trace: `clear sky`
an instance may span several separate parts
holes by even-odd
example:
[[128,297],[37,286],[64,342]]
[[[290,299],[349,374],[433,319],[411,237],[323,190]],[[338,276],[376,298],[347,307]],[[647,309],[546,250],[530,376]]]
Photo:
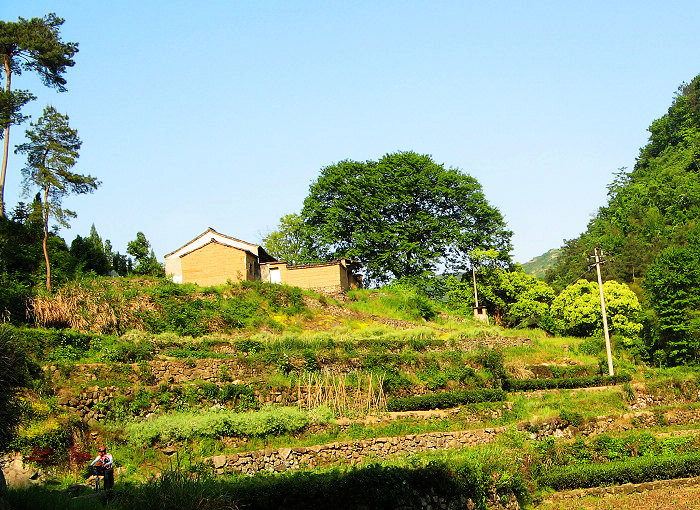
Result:
[[[578,235],[606,198],[606,187],[618,167],[632,167],[640,147],[648,140],[647,126],[666,112],[679,85],[700,73],[700,12],[696,1],[501,1],[497,2],[443,1],[185,1],[6,0],[0,3],[0,19],[11,21],[54,13],[66,19],[61,32],[63,40],[80,43],[75,66],[67,72],[68,92],[57,94],[27,73],[13,79],[13,88],[30,89],[39,98],[24,110],[36,120],[47,103],[67,114],[84,142],[76,171],[97,176],[103,183],[95,194],[68,199],[64,204],[78,212],[71,229],[60,232],[69,244],[76,235],[88,235],[91,224],[122,253],[139,230],[145,233],[159,257],[181,246],[211,226],[223,234],[258,243],[283,215],[300,211],[310,183],[317,178],[322,167],[344,159],[366,160],[404,149],[432,155],[437,162],[464,170],[483,185],[488,201],[502,212],[513,235],[515,261],[524,262]],[[9,212],[21,198],[21,156],[11,157],[5,194]],[[11,129],[11,145],[22,143],[25,125]]]

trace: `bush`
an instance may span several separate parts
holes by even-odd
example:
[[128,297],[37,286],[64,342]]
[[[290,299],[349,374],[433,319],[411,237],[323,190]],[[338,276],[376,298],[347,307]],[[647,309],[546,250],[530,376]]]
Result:
[[411,397],[392,399],[387,401],[387,411],[408,411],[452,408],[464,404],[500,401],[505,400],[506,394],[504,391],[497,389],[478,389],[476,390],[466,390],[436,393],[427,395]]
[[632,378],[630,374],[623,373],[612,376],[598,376],[576,377],[545,379],[515,379],[509,378],[504,380],[503,387],[507,392],[551,389],[569,389],[598,386],[612,385],[630,382]]
[[638,457],[620,461],[615,461],[599,464],[576,464],[568,466],[551,468],[538,478],[538,484],[542,487],[550,487],[556,490],[561,490],[612,485],[619,485],[627,483],[639,483],[657,480],[696,476],[700,475],[700,453],[694,453],[657,457]]
[[228,410],[200,412],[180,412],[156,417],[148,421],[128,424],[125,430],[129,441],[133,444],[153,444],[158,441],[187,440],[196,437],[210,437],[214,438],[223,436],[262,437],[301,431],[312,422],[307,414],[296,408],[271,406],[259,411],[240,413]]
[[144,340],[136,342],[125,340],[114,343],[113,347],[107,349],[103,355],[103,359],[108,362],[133,363],[152,360],[155,354],[155,346],[153,342]]
[[8,331],[11,331],[17,343],[22,349],[39,361],[68,362],[77,361],[89,351],[99,336],[91,333],[84,333],[70,329],[46,329],[22,327],[21,328],[5,325]]

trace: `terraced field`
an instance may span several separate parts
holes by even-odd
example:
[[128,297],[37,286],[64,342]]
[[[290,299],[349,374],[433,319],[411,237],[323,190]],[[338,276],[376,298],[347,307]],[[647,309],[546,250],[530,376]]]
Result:
[[[278,313],[270,325],[191,337],[133,329],[121,334],[3,328],[42,369],[25,395],[32,412],[14,445],[18,453],[6,460],[5,471],[12,483],[67,485],[85,480],[84,464],[99,444],[107,444],[117,460],[117,495],[121,486],[156,483],[173,467],[198,476],[213,476],[217,483],[233,483],[241,473],[301,473],[322,477],[333,467],[363,471],[377,465],[400,470],[442,469],[468,489],[455,504],[488,504],[489,508],[695,508],[696,483],[675,487],[642,486],[644,493],[552,496],[548,474],[558,470],[573,479],[582,465],[613,466],[670,458],[683,459],[681,466],[652,467],[649,476],[679,478],[697,474],[695,460],[686,456],[700,450],[700,388],[696,371],[688,368],[660,369],[631,362],[624,351],[616,351],[616,368],[623,375],[615,380],[601,377],[602,359],[598,344],[587,339],[547,337],[540,331],[507,331],[443,314],[427,322],[396,306],[387,313],[386,296],[366,292],[353,302],[306,295],[304,307],[290,314]],[[597,474],[590,479],[595,486],[618,483],[614,479]]]

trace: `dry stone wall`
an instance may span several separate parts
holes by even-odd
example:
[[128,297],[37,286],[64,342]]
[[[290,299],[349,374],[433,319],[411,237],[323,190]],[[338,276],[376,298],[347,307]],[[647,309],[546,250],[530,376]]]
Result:
[[243,473],[251,475],[264,471],[273,472],[299,469],[303,467],[314,467],[338,464],[356,464],[371,458],[381,458],[416,452],[465,448],[492,442],[505,427],[451,432],[435,432],[397,437],[376,438],[304,447],[283,448],[272,450],[260,450],[228,455],[215,456],[210,459],[217,474],[232,473]]

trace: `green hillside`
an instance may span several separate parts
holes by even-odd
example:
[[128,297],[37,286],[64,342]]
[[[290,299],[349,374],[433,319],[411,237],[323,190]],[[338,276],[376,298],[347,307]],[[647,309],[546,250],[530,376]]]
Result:
[[[34,489],[9,491],[11,508],[42,508],[36,502],[56,501],[51,508],[81,508],[69,497],[88,490],[75,485],[68,493],[52,490],[83,482],[88,475],[85,465],[103,443],[117,459],[117,483],[106,508],[131,509],[157,497],[172,508],[214,508],[200,504],[204,499],[229,508],[321,508],[331,500],[340,508],[371,507],[394,508],[413,498],[484,508],[529,508],[551,489],[615,484],[629,476],[644,482],[639,465],[655,477],[674,478],[697,473],[700,374],[693,368],[657,369],[633,361],[636,355],[621,341],[614,342],[616,376],[607,377],[603,343],[598,338],[548,337],[542,330],[511,330],[481,324],[403,285],[356,291],[338,299],[273,284],[247,283],[207,288],[143,279],[84,279],[32,300],[37,320],[61,329],[0,326],[0,349],[12,349],[25,368],[24,417],[9,450],[23,456]],[[681,439],[668,435],[669,430],[684,430]],[[584,458],[589,471],[580,471]]]
[[543,254],[534,258],[527,262],[522,264],[522,267],[525,273],[535,276],[543,280],[548,269],[554,268],[561,253],[561,248],[550,249],[550,250]]

